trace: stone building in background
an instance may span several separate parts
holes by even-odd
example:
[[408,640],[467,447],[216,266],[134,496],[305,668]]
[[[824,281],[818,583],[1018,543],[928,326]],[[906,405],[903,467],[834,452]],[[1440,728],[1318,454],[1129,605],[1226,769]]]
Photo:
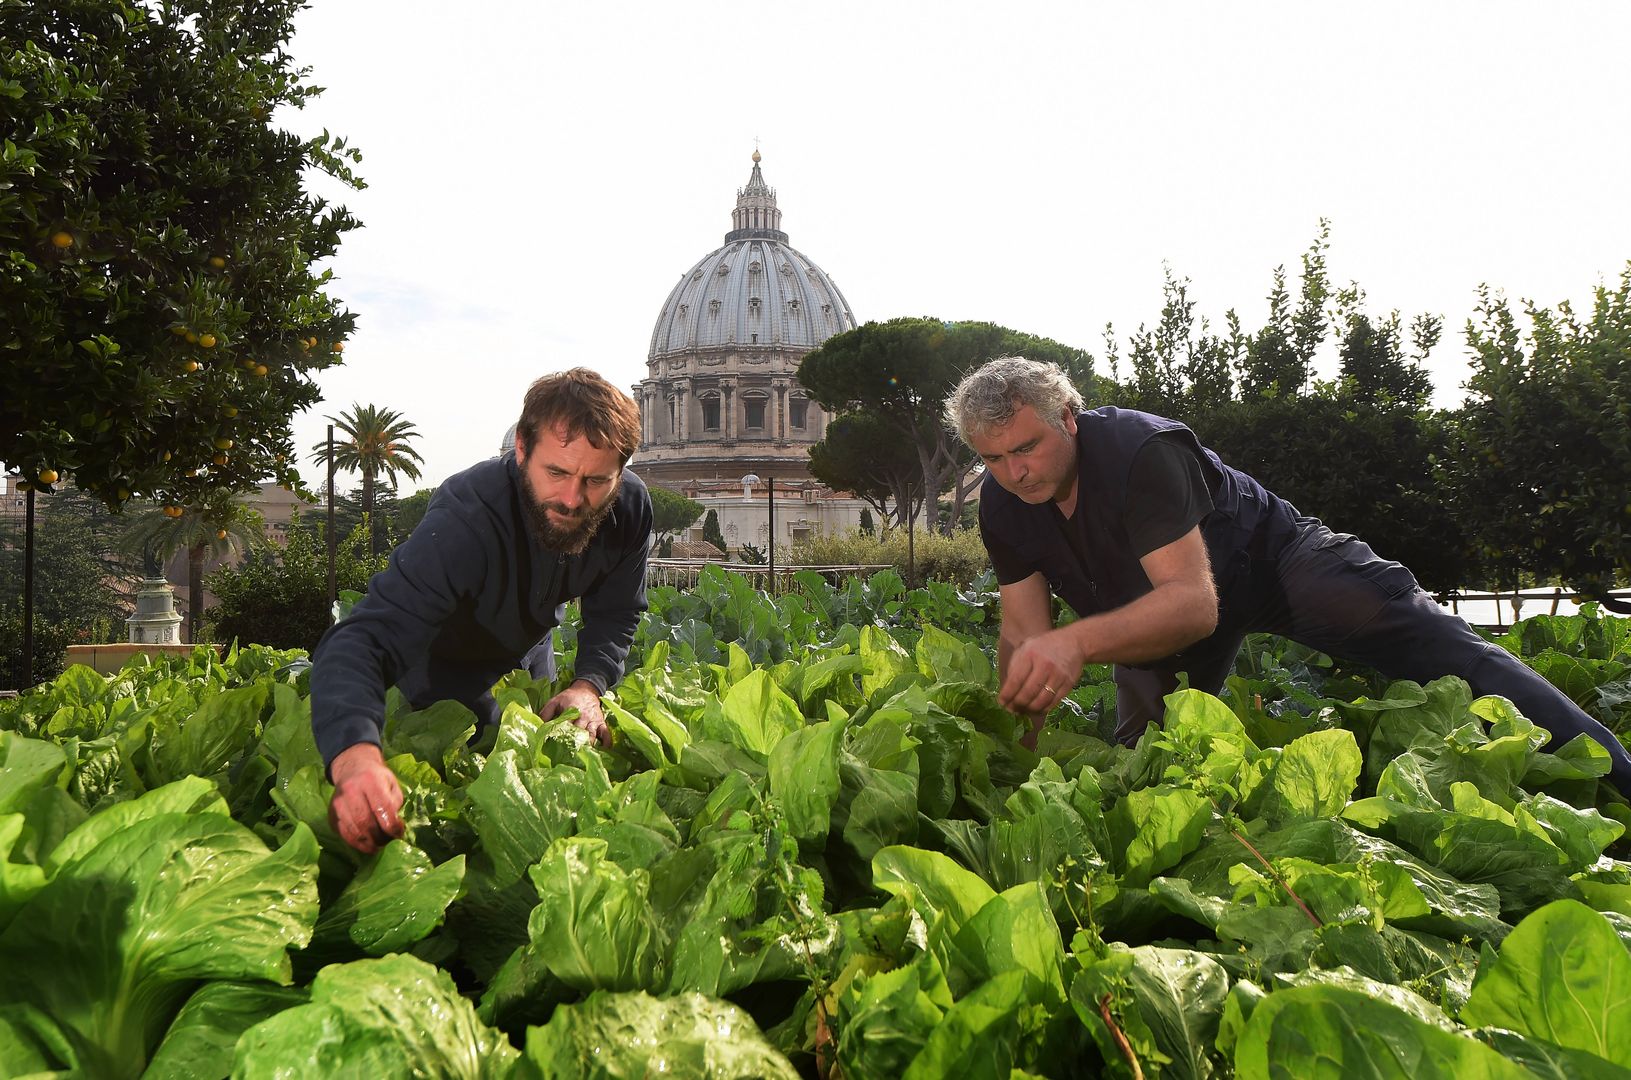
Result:
[[[809,475],[808,451],[824,435],[828,416],[797,382],[799,361],[828,338],[857,326],[847,301],[827,273],[787,242],[774,190],[764,182],[756,150],[749,183],[739,190],[725,242],[682,274],[659,313],[647,357],[648,377],[631,388],[641,412],[641,442],[630,467],[647,483],[680,493],[715,511],[733,555],[746,543],[763,550],[769,542],[770,480],[775,480],[776,543],[780,547],[819,534],[858,528],[864,501],[821,484]],[[502,439],[500,454],[514,449],[514,424]],[[683,539],[702,540],[701,519]]]
[[[776,483],[776,543],[781,546],[811,535],[856,528],[864,502],[813,481],[808,470],[808,449],[823,437],[828,416],[795,379],[800,360],[828,338],[857,326],[848,303],[829,274],[788,243],[774,189],[765,184],[756,150],[750,180],[738,193],[725,243],[682,273],[657,317],[647,358],[648,376],[631,389],[642,415],[642,442],[632,467],[646,482],[687,495],[717,512],[727,543],[735,550],[746,542],[762,549],[768,541],[768,481]],[[691,538],[700,539],[700,521]]]

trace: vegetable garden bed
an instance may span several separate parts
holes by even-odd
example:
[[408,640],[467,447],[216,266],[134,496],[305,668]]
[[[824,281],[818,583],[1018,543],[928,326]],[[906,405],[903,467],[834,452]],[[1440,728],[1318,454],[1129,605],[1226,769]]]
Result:
[[[655,589],[626,680],[609,700],[614,746],[603,752],[569,724],[536,718],[553,688],[517,672],[499,684],[504,723],[472,747],[473,717],[451,702],[413,713],[392,698],[384,749],[405,790],[409,838],[365,859],[332,833],[300,655],[252,647],[128,667],[106,679],[83,667],[0,707],[0,1073],[116,1077],[409,1076],[1010,1077],[1621,1076],[1631,1067],[1631,869],[1623,837],[1627,805],[1600,783],[1608,756],[1586,739],[1542,754],[1546,735],[1499,698],[1473,699],[1461,681],[1389,685],[1292,645],[1254,638],[1221,699],[1186,690],[1170,698],[1167,725],[1130,750],[1101,742],[1114,691],[1100,668],[1060,707],[1036,754],[1018,745],[1019,721],[995,705],[991,590],[904,589],[893,572],[835,587],[812,575],[773,600],[714,570],[692,590]],[[1615,729],[1631,707],[1631,637],[1626,622],[1586,615],[1528,620],[1502,640]]]

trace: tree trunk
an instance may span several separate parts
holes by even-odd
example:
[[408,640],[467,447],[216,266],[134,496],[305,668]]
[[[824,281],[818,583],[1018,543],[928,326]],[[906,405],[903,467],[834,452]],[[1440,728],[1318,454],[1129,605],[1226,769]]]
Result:
[[195,544],[188,547],[188,643],[197,643],[202,622],[203,600],[203,570],[207,552],[207,544]]
[[369,540],[368,548],[370,555],[379,555],[380,539],[378,526],[374,516],[375,478],[372,470],[364,468],[362,475],[362,507]]

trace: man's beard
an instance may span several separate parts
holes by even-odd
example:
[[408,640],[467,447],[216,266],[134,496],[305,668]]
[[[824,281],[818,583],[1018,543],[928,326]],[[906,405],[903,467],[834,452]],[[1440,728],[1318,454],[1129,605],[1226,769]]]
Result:
[[[585,505],[575,514],[560,503],[540,501],[536,496],[530,477],[523,468],[520,473],[529,532],[545,549],[562,555],[575,556],[583,552],[614,505],[620,484],[620,477],[601,505],[592,509]],[[563,526],[550,522],[548,514],[552,510],[561,516],[570,518],[570,524]]]

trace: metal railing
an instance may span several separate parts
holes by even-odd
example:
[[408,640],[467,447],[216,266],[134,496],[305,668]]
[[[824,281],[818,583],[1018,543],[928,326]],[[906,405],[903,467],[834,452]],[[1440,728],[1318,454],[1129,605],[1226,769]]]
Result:
[[[1527,588],[1514,591],[1453,591],[1437,594],[1434,598],[1452,613],[1464,617],[1472,624],[1488,630],[1503,631],[1520,619],[1540,614],[1571,614],[1582,604],[1597,599],[1560,586]],[[1631,603],[1631,591],[1617,590],[1607,594],[1611,599]],[[1463,604],[1473,608],[1470,612],[1462,612]],[[1493,620],[1483,617],[1493,613]]]
[[789,566],[777,563],[772,580],[769,565],[701,559],[648,559],[646,582],[648,587],[664,585],[682,589],[694,587],[703,569],[709,566],[746,577],[754,588],[775,593],[789,591],[793,575],[801,571],[813,571],[835,586],[839,585],[844,577],[856,575],[866,576],[885,569],[893,569],[891,564],[804,565]]

